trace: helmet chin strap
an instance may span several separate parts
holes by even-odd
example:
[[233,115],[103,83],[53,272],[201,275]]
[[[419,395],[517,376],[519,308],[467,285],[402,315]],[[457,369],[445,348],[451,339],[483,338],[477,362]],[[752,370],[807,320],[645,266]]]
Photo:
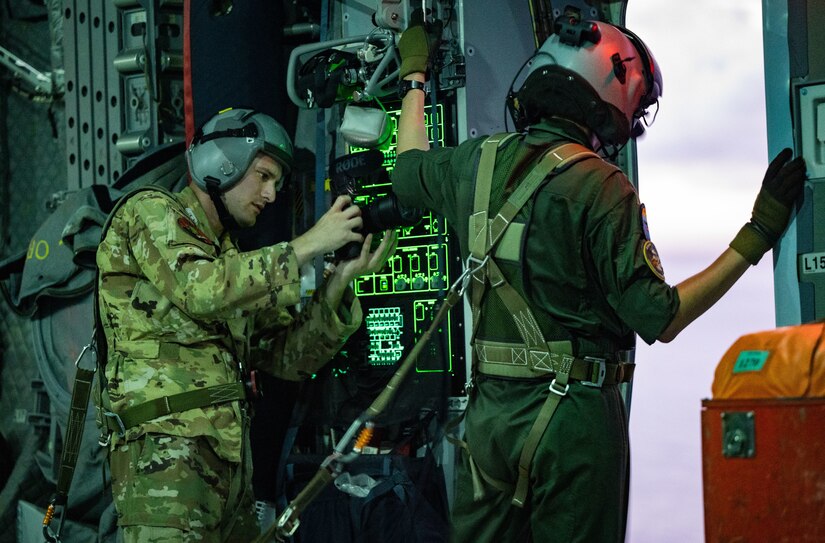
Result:
[[229,212],[221,197],[220,182],[216,179],[210,176],[206,176],[204,180],[206,184],[207,191],[216,209],[219,219],[225,230],[231,233],[237,231],[241,228],[233,216]]

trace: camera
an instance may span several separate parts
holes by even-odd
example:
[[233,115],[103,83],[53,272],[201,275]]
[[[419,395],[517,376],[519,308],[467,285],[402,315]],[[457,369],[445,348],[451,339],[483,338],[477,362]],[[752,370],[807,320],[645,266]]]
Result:
[[[333,164],[331,180],[331,188],[334,198],[343,195],[349,195],[353,201],[360,208],[363,226],[360,232],[364,235],[380,232],[402,226],[412,226],[418,223],[424,214],[420,209],[406,207],[399,203],[396,195],[392,192],[373,198],[364,188],[365,186],[388,185],[390,181],[386,170],[382,168],[383,152],[373,149],[339,157]],[[339,261],[357,258],[361,249],[361,244],[352,241],[335,251],[335,259]],[[356,200],[362,201],[366,199],[366,203],[360,203]]]

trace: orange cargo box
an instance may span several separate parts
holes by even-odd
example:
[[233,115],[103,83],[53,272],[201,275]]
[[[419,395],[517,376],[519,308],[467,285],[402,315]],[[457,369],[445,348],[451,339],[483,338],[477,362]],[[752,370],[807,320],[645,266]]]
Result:
[[703,400],[702,408],[703,483],[706,543],[818,543],[825,542],[825,399],[755,399],[751,400]]
[[703,482],[706,542],[711,543],[782,542],[792,543],[825,542],[825,344],[823,338],[825,323],[815,323],[772,330],[741,336],[729,349],[717,366],[712,389],[714,399],[702,401]]

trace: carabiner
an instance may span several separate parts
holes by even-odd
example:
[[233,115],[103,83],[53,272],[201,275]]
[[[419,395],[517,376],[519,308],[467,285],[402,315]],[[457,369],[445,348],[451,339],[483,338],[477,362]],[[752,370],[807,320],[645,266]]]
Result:
[[[96,362],[97,354],[96,345],[93,337],[92,340],[82,348],[76,359],[74,364],[76,368],[80,369],[79,365],[81,360],[89,349],[94,353]],[[95,363],[91,371],[96,372],[97,368],[97,364]]]
[[[489,260],[489,255],[485,255],[484,259],[480,260],[470,255],[465,262],[465,269],[450,288],[451,291],[455,290],[460,298],[465,293],[471,279],[478,271],[483,269]],[[478,264],[473,267],[472,264]]]

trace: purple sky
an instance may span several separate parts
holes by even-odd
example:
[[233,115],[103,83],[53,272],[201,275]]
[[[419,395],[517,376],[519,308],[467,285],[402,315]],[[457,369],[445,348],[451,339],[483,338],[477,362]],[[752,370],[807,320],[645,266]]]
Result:
[[[677,2],[634,0],[628,3],[627,25],[647,43],[659,62],[664,79],[664,92],[658,117],[638,146],[640,196],[646,207],[652,240],[658,248],[669,283],[674,285],[703,269],[719,255],[748,217],[768,162],[762,51],[761,3],[742,0]],[[704,542],[700,400],[710,397],[715,366],[733,342],[743,334],[774,327],[773,282],[770,254],[738,282],[726,297],[669,344],[639,345],[630,425],[632,462],[629,543]]]

